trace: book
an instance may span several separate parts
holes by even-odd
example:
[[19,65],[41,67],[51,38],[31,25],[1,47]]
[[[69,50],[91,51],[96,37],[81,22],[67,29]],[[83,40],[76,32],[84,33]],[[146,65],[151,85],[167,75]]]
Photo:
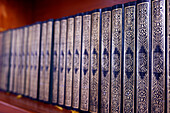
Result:
[[123,62],[122,54],[123,46],[123,23],[124,19],[123,21],[124,12],[123,14],[124,6],[125,5],[119,4],[112,7],[112,38],[111,51],[112,49],[111,58],[111,112],[121,112],[122,105],[121,101],[122,89],[122,78],[123,70],[122,72]]
[[31,68],[31,55],[32,41],[33,40],[32,37],[32,26],[29,26],[28,29],[28,41],[27,54],[26,69],[26,79],[25,83],[26,81],[25,88],[25,96],[29,96],[30,92],[30,82]]
[[152,73],[151,82],[151,112],[158,112],[163,113],[165,109],[165,0],[153,0],[152,3],[152,54],[151,75]]
[[99,106],[100,90],[99,86],[100,84],[100,64],[101,66],[100,61],[101,59],[100,54],[101,50],[100,52],[101,33],[100,30],[101,32],[101,9],[95,9],[97,10],[93,10],[91,16],[92,16],[91,23],[92,23],[91,28],[92,29],[91,32],[91,47],[90,51],[91,55],[90,62],[91,67],[90,68],[90,96],[89,100],[90,100],[89,102],[90,106],[89,111],[92,112],[99,112]]
[[89,89],[90,91],[89,85],[90,69],[90,43],[91,39],[90,41],[91,35],[91,12],[86,12],[85,14],[84,12],[83,19],[83,28],[82,45],[82,63],[81,72],[82,70],[81,79],[81,98],[80,109],[83,111],[88,111],[89,107]]
[[72,105],[73,109],[78,109],[80,104],[79,105],[80,101],[80,82],[81,70],[80,72],[81,66],[81,50],[82,44],[81,46],[82,38],[81,40],[82,36],[82,14],[77,14],[75,17],[75,26],[74,37],[75,35],[74,40],[74,55],[73,62],[74,60],[73,66],[74,70],[73,68],[73,82],[72,97]]
[[109,113],[110,109],[110,80],[111,68],[110,70],[111,62],[110,64],[111,60],[110,56],[111,48],[111,15],[112,17],[111,12],[112,12],[111,9],[113,8],[110,7],[102,9],[102,25],[101,25],[102,27],[101,34],[102,32],[101,36],[102,34],[101,41],[101,99],[100,112]]
[[170,82],[170,66],[169,68],[170,64],[170,43],[169,45],[170,39],[170,0],[167,0],[167,43],[168,41],[167,46],[167,113],[169,113],[170,111],[170,84],[169,86]]
[[44,22],[42,24],[42,28],[41,37],[42,35],[41,40],[41,55],[39,56],[41,56],[40,60],[41,58],[40,65],[40,70],[39,85],[39,100],[43,101],[44,97],[44,91],[45,93],[44,88],[44,81],[45,67],[45,55],[46,51],[45,53],[46,46],[46,42],[47,28],[47,24],[48,23]]
[[149,68],[150,62],[150,58],[149,60],[150,52],[149,54],[150,49],[149,49],[151,45],[150,46],[151,34],[151,12],[150,8],[151,3],[150,0],[138,0],[137,3],[137,26],[137,36],[136,43],[137,41],[136,52],[136,58],[137,56],[136,65],[137,65],[136,72],[136,112],[141,113],[148,113],[149,111],[149,86],[150,70],[150,66]]
[[74,34],[74,16],[70,16],[72,17],[68,17],[67,22],[67,39],[66,46],[67,44],[66,56],[67,54],[66,59],[66,78],[65,78],[66,80],[65,85],[66,83],[65,88],[65,106],[71,107],[72,99],[72,84],[73,68],[73,50]]
[[124,5],[124,72],[123,93],[123,112],[129,112],[134,113],[135,108],[134,110],[135,103],[134,105],[135,99],[135,80],[136,82],[135,75],[135,58],[136,60],[135,52],[136,34],[135,32],[136,26],[135,22],[136,24],[136,2],[129,2]]
[[43,100],[47,102],[50,102],[51,100],[51,93],[50,89],[51,85],[50,79],[51,81],[51,72],[52,66],[51,68],[52,64],[51,66],[52,62],[52,59],[51,59],[53,52],[52,54],[53,38],[53,25],[54,23],[52,19],[50,20],[48,20],[47,23],[47,30],[46,34],[47,32],[46,41],[45,56],[45,68],[44,83],[44,92],[45,90],[44,94],[44,98]]
[[66,46],[67,34],[66,36],[67,32],[67,18],[63,18],[61,21],[61,29],[60,27],[61,31],[61,36],[60,40],[61,38],[60,45],[60,65],[59,70],[60,68],[59,73],[59,93],[58,104],[60,105],[64,105],[64,101],[65,91],[64,92],[65,88],[65,81],[66,65]]
[[56,104],[58,100],[58,85],[59,79],[58,81],[59,75],[59,60],[60,42],[61,38],[60,40],[60,20],[55,20],[54,31],[54,43],[53,58],[53,94],[52,103]]

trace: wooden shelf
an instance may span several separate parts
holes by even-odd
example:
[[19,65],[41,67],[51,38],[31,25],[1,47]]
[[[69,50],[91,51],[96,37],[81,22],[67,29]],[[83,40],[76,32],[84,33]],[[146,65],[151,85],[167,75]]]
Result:
[[0,91],[0,111],[3,113],[11,113],[11,111],[17,113],[71,113],[71,111],[69,110],[64,109],[60,109],[53,105],[33,100],[30,99],[25,97],[18,97],[18,96],[13,94]]

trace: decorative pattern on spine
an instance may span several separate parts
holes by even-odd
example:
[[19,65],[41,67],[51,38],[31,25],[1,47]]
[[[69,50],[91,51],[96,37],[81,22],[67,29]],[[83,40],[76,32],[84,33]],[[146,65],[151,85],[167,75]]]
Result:
[[110,53],[111,37],[111,10],[106,10],[102,9],[102,32],[101,36],[102,34],[101,47],[101,112],[104,113],[109,113],[110,105],[110,101],[109,103],[110,99]]
[[137,85],[137,97],[136,101],[137,103],[136,112],[141,113],[148,113],[149,111],[148,112],[149,104],[148,106],[149,98],[149,31],[150,29],[149,18],[150,20],[149,15],[150,8],[149,5],[149,0],[148,1],[140,2],[140,0],[139,0],[137,6],[137,49]]
[[135,87],[135,17],[135,8],[136,10],[135,2],[131,2],[126,4],[125,5],[125,16],[124,21],[125,19],[124,30],[124,80],[123,103],[123,112],[128,113],[134,113],[134,99],[135,93],[134,95]]
[[164,112],[165,92],[165,0],[153,0],[152,3],[152,76],[151,93],[151,112],[157,112],[162,113]]
[[38,78],[40,78],[39,82],[40,80],[39,87],[39,100],[43,100],[44,98],[44,82],[45,78],[44,80],[45,68],[45,55],[46,41],[46,37],[47,27],[47,23],[45,22],[43,23],[42,24],[42,30],[41,45],[41,55],[40,70],[40,77]]
[[168,41],[167,46],[167,113],[169,113],[170,111],[170,0],[167,0],[167,43]]
[[84,111],[88,111],[89,103],[89,82],[90,72],[89,74],[90,66],[90,44],[91,28],[91,14],[87,14],[83,16],[83,34],[82,49],[82,68],[81,72],[82,70],[81,81],[81,105],[80,109]]
[[54,45],[53,60],[53,97],[52,101],[53,103],[57,103],[58,88],[58,82],[59,68],[59,51],[60,37],[60,21],[55,21],[55,26],[54,31],[55,29],[54,34]]
[[52,20],[51,20],[47,22],[47,30],[46,45],[46,51],[45,56],[46,54],[45,59],[45,69],[44,82],[44,86],[45,84],[44,89],[45,89],[44,96],[44,101],[49,101],[49,95],[50,81],[50,72],[51,66],[50,68],[51,64],[51,56],[52,42],[52,36],[53,22]]
[[71,107],[72,97],[72,83],[73,67],[73,44],[74,38],[73,40],[74,32],[74,19],[75,18],[71,17],[66,21],[68,21],[68,25],[67,40],[67,58],[66,73],[66,89],[65,93],[66,91],[65,98],[65,105]]
[[80,92],[79,93],[80,87],[80,70],[81,54],[81,43],[82,27],[82,16],[76,16],[75,19],[75,33],[74,48],[74,62],[73,66],[74,64],[73,79],[73,94],[72,107],[78,109],[79,107],[79,100],[80,102],[79,98]]
[[122,4],[121,7],[115,6],[115,7],[112,11],[112,56],[111,60],[112,64],[111,69],[111,112],[114,113],[120,113],[121,107],[121,79],[122,69],[121,71],[122,63]]
[[99,58],[100,41],[100,20],[101,14],[100,16],[100,11],[100,10],[93,13],[92,14],[92,24],[91,41],[91,63],[90,76],[91,74],[90,79],[90,112],[98,112],[99,94],[99,79],[100,75],[99,72],[100,74],[99,65],[100,67],[99,61],[100,63]]
[[66,38],[67,28],[67,19],[63,19],[62,21],[61,19],[61,41],[60,45],[61,43],[60,48],[60,67],[59,74],[60,72],[59,77],[60,75],[59,80],[59,99],[58,101],[60,105],[64,105],[64,97],[65,93],[64,95],[65,80],[65,73],[66,61],[65,63],[66,57],[66,40],[67,36]]

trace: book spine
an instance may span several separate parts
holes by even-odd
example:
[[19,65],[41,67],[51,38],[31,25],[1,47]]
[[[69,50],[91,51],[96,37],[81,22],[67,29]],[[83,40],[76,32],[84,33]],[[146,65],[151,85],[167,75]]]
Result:
[[47,23],[45,22],[43,23],[42,24],[42,31],[41,46],[41,55],[40,70],[40,78],[39,82],[40,80],[39,85],[39,100],[43,100],[44,98],[44,81],[45,67],[45,52],[46,54],[45,50],[46,46],[46,42],[47,28]]
[[65,89],[66,87],[65,92],[66,92],[65,95],[65,106],[71,107],[72,97],[72,83],[73,67],[73,49],[74,33],[74,17],[71,17],[67,19],[68,23],[67,26],[68,24],[67,37],[67,55],[66,60],[67,58],[66,63],[66,85]]
[[15,42],[15,38],[14,34],[15,30],[12,30],[12,41],[11,54],[11,68],[10,66],[11,70],[10,68],[10,74],[9,87],[9,92],[12,92],[13,81],[13,77],[14,63],[14,52]]
[[123,99],[123,111],[125,112],[129,112],[134,113],[135,107],[134,109],[135,103],[134,105],[135,95],[135,47],[136,35],[135,31],[136,25],[135,26],[136,20],[136,2],[131,2],[126,4],[125,3],[125,7],[124,12],[125,12],[124,17],[124,22],[125,20],[124,27],[124,84],[123,88],[124,88],[123,94],[124,92]]
[[45,56],[46,54],[45,59],[45,69],[44,82],[44,86],[45,84],[44,89],[45,89],[44,96],[44,101],[48,102],[49,100],[50,86],[50,77],[51,63],[51,56],[52,42],[52,37],[53,39],[52,35],[53,31],[52,33],[53,27],[53,20],[52,22],[51,20],[47,22],[47,30],[46,45],[46,51]]
[[29,96],[30,90],[30,82],[31,68],[31,55],[32,41],[33,40],[32,37],[32,26],[29,26],[28,30],[29,28],[29,32],[28,36],[29,34],[28,38],[28,42],[27,55],[27,61],[26,74],[26,85],[25,92],[25,96]]
[[109,10],[105,9],[102,9],[102,32],[101,36],[102,34],[101,43],[101,104],[100,109],[101,111],[99,112],[108,113],[109,113],[110,109],[110,72],[111,74],[110,63],[111,59],[110,57],[111,47],[110,49],[111,43],[111,8],[107,9]]
[[138,0],[137,3],[137,41],[137,46],[136,50],[137,52],[136,54],[137,58],[136,65],[137,63],[136,76],[137,76],[136,81],[137,81],[136,86],[136,112],[141,113],[148,113],[149,111],[149,77],[150,77],[149,73],[150,69],[149,66],[150,62],[149,57],[149,50],[150,52],[149,46],[150,48],[149,42],[151,37],[150,30],[150,24],[151,26],[150,19],[150,0]]
[[170,111],[170,0],[167,0],[167,113],[169,113]]
[[81,79],[81,100],[80,109],[84,111],[88,111],[89,107],[89,85],[90,69],[90,46],[91,30],[91,14],[85,14],[83,17],[83,31],[82,46],[82,65],[81,72],[82,70],[81,74],[82,72]]
[[64,92],[65,82],[65,73],[66,61],[65,63],[66,57],[66,42],[67,38],[66,40],[67,36],[66,38],[67,28],[67,19],[63,19],[62,21],[61,19],[61,41],[60,45],[61,43],[60,48],[60,63],[59,78],[59,99],[58,101],[59,105],[64,105],[64,96],[65,94],[64,95],[65,90]]
[[101,25],[100,27],[101,19],[101,10],[99,9],[98,11],[94,11],[92,14],[92,18],[91,22],[92,24],[91,28],[92,26],[91,37],[91,59],[90,66],[91,64],[90,73],[90,103],[89,101],[90,105],[90,112],[99,112],[99,88],[100,82],[99,84],[100,74],[100,60],[101,60],[99,55],[100,53],[100,42],[101,34],[100,36]]
[[113,6],[112,13],[112,43],[111,48],[112,50],[111,57],[112,55],[111,60],[111,112],[121,112],[121,93],[122,84],[121,86],[122,80],[122,64],[123,66],[122,59],[122,40],[123,36],[122,32],[123,32],[122,26],[123,20],[122,21],[123,11],[121,3],[120,5],[117,5]]
[[153,0],[152,3],[152,72],[151,95],[151,112],[159,112],[163,113],[165,108],[164,104],[165,100],[165,0]]
[[73,108],[77,109],[79,108],[80,96],[80,78],[81,74],[80,70],[81,66],[80,68],[81,64],[81,46],[82,30],[82,17],[83,16],[79,15],[75,17],[75,32],[74,37],[75,35],[74,44],[74,58],[73,69],[74,67],[73,76],[73,87],[72,106]]
[[58,98],[58,82],[59,82],[58,80],[59,76],[58,78],[59,74],[59,56],[60,42],[60,21],[58,20],[59,21],[55,21],[55,24],[54,31],[55,29],[54,34],[54,45],[53,60],[53,94],[52,103],[57,103],[58,99],[57,96]]

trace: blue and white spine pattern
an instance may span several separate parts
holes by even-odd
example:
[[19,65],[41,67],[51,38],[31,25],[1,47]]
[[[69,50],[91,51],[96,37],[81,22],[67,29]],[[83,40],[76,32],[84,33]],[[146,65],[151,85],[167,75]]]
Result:
[[103,11],[102,14],[102,32],[101,36],[102,34],[101,45],[101,104],[100,109],[101,107],[100,111],[101,110],[100,112],[105,113],[109,113],[110,105],[110,59],[111,61],[110,57],[110,53],[111,39],[111,11]]
[[122,8],[120,7],[121,8],[116,8],[112,10],[112,46],[111,44],[112,48],[111,67],[111,112],[116,113],[120,113],[121,107],[121,84],[122,64],[123,64],[122,61]]
[[125,21],[124,26],[124,75],[123,98],[123,112],[128,113],[134,113],[134,100],[135,92],[134,94],[135,88],[135,17],[135,12],[136,7],[135,5],[127,4],[129,6],[125,6],[125,8],[124,13],[125,11],[124,18]]
[[65,80],[65,74],[66,60],[65,62],[66,58],[66,40],[67,36],[66,38],[67,28],[67,19],[63,19],[62,21],[61,19],[61,41],[60,45],[61,43],[60,48],[60,63],[59,78],[59,97],[58,104],[60,105],[64,105],[64,97],[65,93],[64,95]]
[[67,58],[66,63],[67,61],[66,70],[66,86],[65,93],[66,91],[65,98],[65,105],[71,107],[72,97],[72,83],[73,67],[73,49],[74,33],[74,19],[75,18],[71,17],[66,21],[68,21],[68,25],[67,38]]
[[59,46],[60,42],[60,21],[56,20],[58,21],[55,21],[54,34],[54,45],[53,60],[53,96],[52,101],[53,103],[57,103],[58,88],[58,83],[59,69],[59,48],[60,44]]
[[163,113],[165,108],[165,0],[153,0],[152,3],[152,75],[151,92],[151,112],[156,112]]
[[75,33],[74,48],[74,62],[73,66],[74,64],[73,77],[73,94],[72,107],[77,109],[79,108],[79,104],[80,100],[79,101],[80,91],[79,93],[80,87],[80,68],[81,64],[80,66],[81,58],[81,45],[82,29],[82,16],[76,16],[75,19]]

